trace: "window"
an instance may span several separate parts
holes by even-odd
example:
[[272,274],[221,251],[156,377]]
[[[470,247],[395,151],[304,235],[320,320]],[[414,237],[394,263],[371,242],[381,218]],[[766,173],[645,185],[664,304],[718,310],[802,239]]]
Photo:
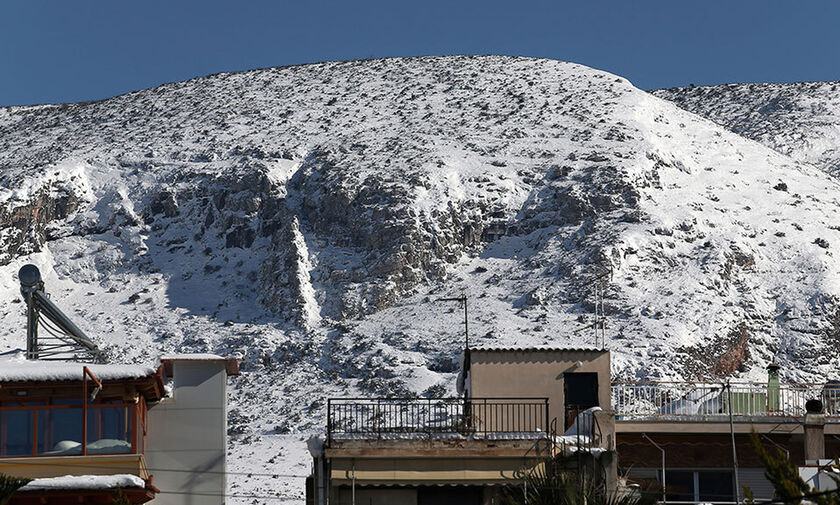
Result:
[[90,406],[88,410],[87,439],[88,454],[106,454],[131,453],[132,418],[129,407],[115,406]]
[[[118,400],[93,402],[83,405],[80,398],[53,398],[39,402],[21,402],[7,401],[0,405],[0,457],[41,456],[57,456],[89,454],[120,454],[131,453],[142,446],[142,431],[138,431],[138,425],[142,423],[139,406]],[[82,436],[86,425],[86,437]],[[82,447],[86,442],[86,452]]]
[[714,502],[727,501],[734,501],[733,492],[733,474],[729,471],[704,471],[697,472],[699,485],[699,499],[702,501]]
[[55,399],[51,403],[55,408],[36,409],[38,430],[37,445],[37,455],[78,455],[82,453],[82,415],[83,411],[80,399]]
[[32,455],[34,439],[34,413],[30,410],[4,410],[0,412],[0,456],[7,457]]
[[668,501],[695,501],[694,471],[666,471],[666,489]]
[[734,502],[732,472],[727,470],[668,470],[666,474],[666,480],[667,500],[676,502],[715,503]]

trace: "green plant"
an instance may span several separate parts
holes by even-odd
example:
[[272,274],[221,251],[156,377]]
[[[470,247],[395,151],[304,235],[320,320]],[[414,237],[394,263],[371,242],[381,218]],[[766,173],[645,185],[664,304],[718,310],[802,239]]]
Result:
[[505,488],[502,500],[502,505],[653,505],[656,501],[656,497],[636,491],[616,492],[608,493],[586,476],[576,471],[563,470],[551,462],[535,469],[526,476],[522,485]]
[[[797,468],[790,463],[783,452],[777,448],[775,454],[771,454],[762,444],[757,433],[754,430],[751,434],[751,444],[765,467],[765,476],[774,487],[776,499],[790,505],[800,504],[804,500],[817,505],[840,505],[840,488],[832,492],[821,492],[810,487],[799,475]],[[746,488],[747,497],[752,497],[752,493]]]
[[19,478],[0,473],[0,505],[6,505],[17,490],[29,483],[33,479],[23,478]]
[[123,492],[121,488],[118,487],[115,491],[112,501],[112,505],[131,505],[131,501],[128,498]]

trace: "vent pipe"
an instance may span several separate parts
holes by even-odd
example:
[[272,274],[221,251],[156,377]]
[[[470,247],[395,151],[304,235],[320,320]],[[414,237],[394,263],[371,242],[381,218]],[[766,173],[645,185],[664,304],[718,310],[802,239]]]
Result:
[[780,384],[779,371],[780,367],[777,363],[772,363],[767,366],[768,375],[767,394],[768,411],[773,412],[778,412],[780,409]]
[[825,440],[824,436],[825,418],[822,401],[815,399],[806,401],[806,412],[804,424],[804,430],[805,454],[806,464],[811,460],[820,460],[825,458]]

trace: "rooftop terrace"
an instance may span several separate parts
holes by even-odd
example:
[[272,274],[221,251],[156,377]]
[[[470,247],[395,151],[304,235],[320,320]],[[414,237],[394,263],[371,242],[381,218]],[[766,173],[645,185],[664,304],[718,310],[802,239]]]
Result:
[[664,382],[614,382],[611,389],[611,402],[618,421],[662,420],[683,421],[710,421],[728,419],[731,412],[734,421],[754,421],[766,419],[802,418],[806,413],[806,405],[809,401],[818,400],[822,403],[827,422],[840,422],[840,383],[809,384],[805,383],[775,383],[771,382],[765,383],[742,382],[738,383]]
[[539,435],[545,436],[549,429],[548,408],[548,399],[544,398],[455,398],[339,398],[328,400],[328,441],[340,439],[383,439],[418,438],[459,438],[472,437],[504,439],[512,436]]

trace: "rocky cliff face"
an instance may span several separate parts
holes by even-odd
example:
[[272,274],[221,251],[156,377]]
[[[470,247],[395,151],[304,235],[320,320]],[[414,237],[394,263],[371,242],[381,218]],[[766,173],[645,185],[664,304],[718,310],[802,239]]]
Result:
[[506,57],[446,57],[331,63],[218,75],[163,86],[93,103],[0,109],[0,343],[6,350],[24,346],[23,314],[14,272],[26,261],[40,265],[53,298],[115,359],[141,362],[172,351],[214,352],[243,358],[243,375],[234,381],[230,414],[232,490],[299,497],[308,467],[303,438],[323,428],[324,397],[353,394],[452,394],[462,340],[461,309],[439,299],[468,294],[472,340],[477,345],[593,345],[594,334],[574,331],[592,321],[593,277],[606,272],[607,338],[617,377],[682,377],[737,376],[759,378],[769,360],[782,362],[790,379],[828,378],[837,370],[839,272],[835,249],[840,246],[838,183],[819,169],[739,136],[638,89],[619,77],[566,62]]

